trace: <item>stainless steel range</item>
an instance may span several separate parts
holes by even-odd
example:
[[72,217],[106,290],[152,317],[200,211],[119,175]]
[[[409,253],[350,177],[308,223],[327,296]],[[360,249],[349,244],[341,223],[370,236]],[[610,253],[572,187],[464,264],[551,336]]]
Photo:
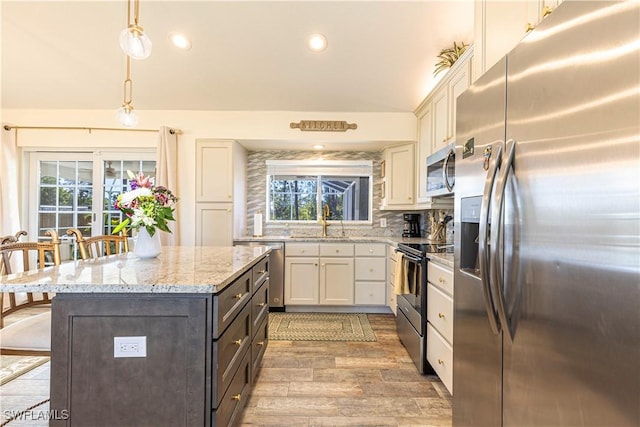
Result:
[[421,375],[435,372],[426,360],[427,288],[427,253],[447,252],[443,246],[432,244],[422,244],[398,243],[397,253],[403,256],[397,261],[403,263],[403,273],[410,292],[398,295],[397,300],[398,308],[396,322],[397,332],[401,341],[407,350]]

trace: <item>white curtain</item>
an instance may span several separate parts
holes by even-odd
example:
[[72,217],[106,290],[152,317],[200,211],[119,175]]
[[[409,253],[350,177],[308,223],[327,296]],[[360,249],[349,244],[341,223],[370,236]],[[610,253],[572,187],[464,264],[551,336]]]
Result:
[[[159,134],[156,167],[156,175],[155,184],[165,187],[172,191],[174,195],[179,198],[177,192],[177,132],[166,126],[161,126],[159,130]],[[179,244],[179,228],[177,223],[179,220],[177,205],[174,215],[177,221],[168,223],[172,233],[161,233],[161,240],[163,245],[168,246],[175,246]]]
[[19,186],[18,153],[16,142],[16,129],[5,130],[3,123],[2,130],[0,153],[0,236],[12,235],[21,229],[19,205],[20,201]]

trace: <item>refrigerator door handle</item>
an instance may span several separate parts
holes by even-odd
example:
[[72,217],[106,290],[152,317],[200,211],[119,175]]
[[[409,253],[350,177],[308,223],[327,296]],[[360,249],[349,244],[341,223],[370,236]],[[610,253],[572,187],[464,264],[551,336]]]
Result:
[[453,191],[453,185],[450,183],[448,173],[447,174],[448,168],[448,164],[451,157],[455,155],[455,154],[454,149],[450,150],[445,158],[443,165],[443,181],[446,187],[449,192]]
[[500,255],[501,232],[503,224],[503,216],[504,198],[509,175],[512,170],[513,161],[515,150],[515,141],[511,139],[506,142],[506,152],[501,163],[500,172],[496,181],[496,195],[495,200],[492,206],[491,216],[494,226],[491,231],[490,248],[490,275],[494,288],[498,315],[503,328],[507,331],[506,335],[510,343],[513,343],[514,333],[506,313],[505,306],[503,267],[503,261]]
[[483,289],[485,307],[492,332],[496,335],[500,334],[501,327],[498,316],[493,301],[494,299],[490,280],[489,267],[488,235],[489,233],[489,211],[491,204],[491,198],[498,168],[502,158],[502,142],[495,146],[495,153],[489,166],[484,188],[479,221],[479,236],[478,257],[480,273],[480,277]]

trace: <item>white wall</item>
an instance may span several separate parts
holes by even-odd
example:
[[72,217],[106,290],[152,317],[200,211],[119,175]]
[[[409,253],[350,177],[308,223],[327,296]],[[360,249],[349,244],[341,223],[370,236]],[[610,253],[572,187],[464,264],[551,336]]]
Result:
[[[179,198],[178,221],[182,245],[192,245],[195,241],[195,174],[195,140],[199,138],[249,140],[283,141],[291,149],[305,148],[316,142],[339,143],[346,151],[352,145],[364,142],[377,146],[385,142],[415,141],[417,129],[416,116],[412,113],[289,112],[285,111],[234,112],[202,111],[138,111],[140,121],[138,129],[156,129],[163,125],[180,129],[178,160],[179,167],[178,188],[172,189]],[[42,150],[63,149],[79,150],[91,148],[156,148],[157,133],[131,132],[52,130],[18,130],[17,144],[25,150]],[[3,122],[19,126],[83,127],[116,127],[115,110],[16,110],[6,109],[1,112]],[[344,120],[358,125],[358,129],[345,132],[302,132],[298,129],[290,129],[289,123],[302,120]]]

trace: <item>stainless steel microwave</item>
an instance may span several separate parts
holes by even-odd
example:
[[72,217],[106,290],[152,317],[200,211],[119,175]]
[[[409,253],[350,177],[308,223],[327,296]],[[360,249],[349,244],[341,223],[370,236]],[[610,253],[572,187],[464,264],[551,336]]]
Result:
[[454,195],[455,175],[455,143],[452,143],[428,156],[426,162],[427,162],[426,191],[428,197],[450,197]]

